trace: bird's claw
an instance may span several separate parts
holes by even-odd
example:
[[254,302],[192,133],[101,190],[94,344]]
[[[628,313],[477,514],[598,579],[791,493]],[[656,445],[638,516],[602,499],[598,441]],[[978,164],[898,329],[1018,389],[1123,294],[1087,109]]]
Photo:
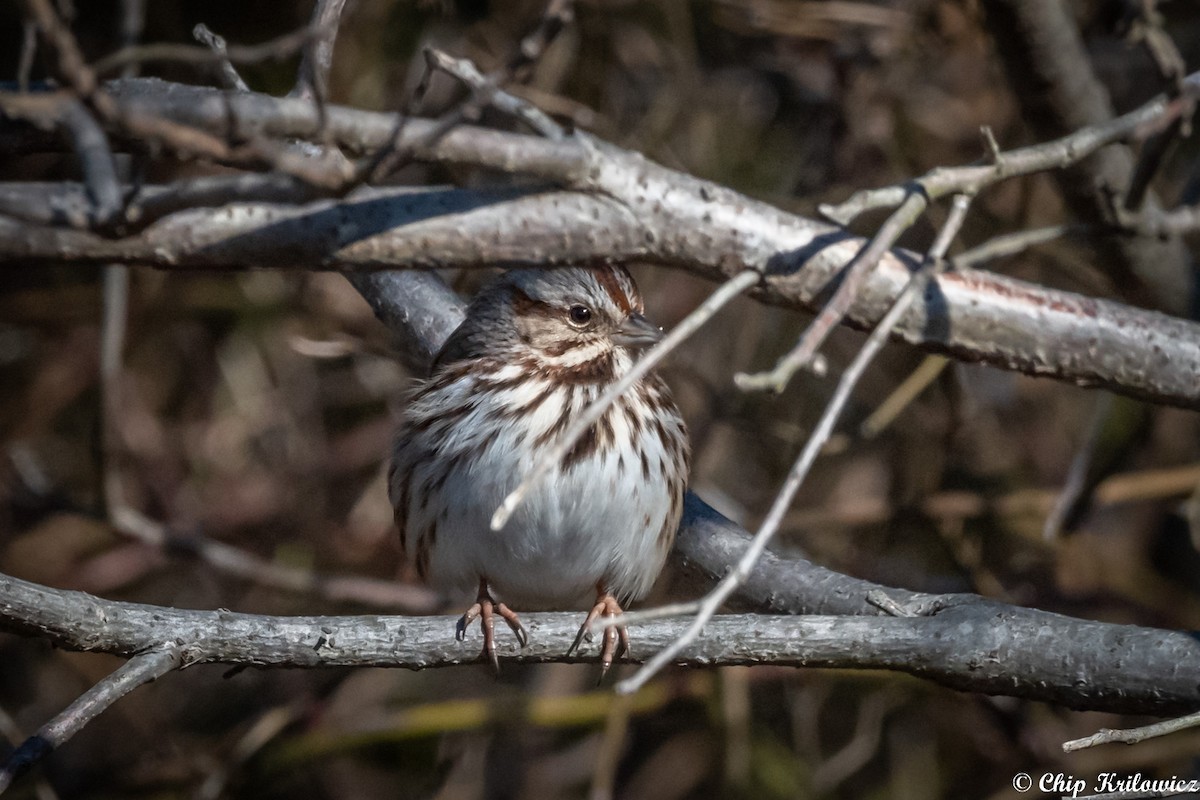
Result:
[[478,618],[480,622],[484,640],[481,654],[481,658],[490,662],[495,672],[499,675],[500,667],[495,642],[495,615],[499,615],[508,625],[515,635],[519,644],[523,649],[528,643],[528,635],[517,614],[510,609],[503,603],[497,602],[492,598],[485,582],[481,582],[477,600],[460,618],[457,623],[455,636],[458,641],[465,641],[467,628]]

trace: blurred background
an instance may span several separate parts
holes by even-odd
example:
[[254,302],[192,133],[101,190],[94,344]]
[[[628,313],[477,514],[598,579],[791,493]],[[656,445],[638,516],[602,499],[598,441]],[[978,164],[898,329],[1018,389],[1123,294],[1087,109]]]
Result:
[[[297,271],[232,274],[132,271],[127,332],[106,434],[99,370],[103,271],[40,266],[0,271],[0,570],[28,580],[139,602],[277,614],[431,611],[431,597],[417,590],[379,588],[403,582],[382,471],[395,414],[412,382],[365,303],[341,276]],[[566,797],[1005,798],[1015,772],[1200,777],[1200,733],[1063,756],[1061,741],[1146,720],[954,692],[902,675],[767,668],[669,671],[628,701],[596,687],[593,667],[506,665],[498,682],[483,665],[434,671],[189,669],[125,697],[9,792],[14,797]],[[915,590],[968,592],[1092,619],[1185,629],[1200,628],[1200,426],[1197,415],[891,347],[870,371],[784,525],[779,546],[854,575]],[[1006,44],[976,0],[648,0],[579,0],[574,24],[553,43],[519,93],[559,118],[667,164],[797,212],[983,155],[979,126],[990,126],[1003,149],[1040,141],[998,55]],[[769,368],[808,323],[808,316],[743,301],[724,311],[665,367],[693,433],[693,490],[744,526],[756,525],[833,389],[833,381],[801,373],[780,397],[745,395],[732,387],[732,373]],[[350,0],[342,21],[329,93],[332,102],[385,111],[405,107],[429,45],[473,59],[485,70],[504,65],[544,10],[541,2]],[[117,658],[55,651],[42,642],[0,634],[0,755],[120,663]],[[1083,0],[1066,4],[1118,112],[1133,108],[1165,87],[1131,20],[1143,2]],[[312,10],[309,0],[156,0],[146,6],[144,42],[187,42],[200,21],[233,43],[257,43],[304,26]],[[1117,280],[1087,243],[1062,240],[988,268],[1055,287],[1147,305],[1156,291]],[[958,244],[966,248],[1003,233],[1071,220],[1054,179],[1041,176],[1004,183],[977,200]],[[712,285],[653,265],[634,265],[652,319],[669,328],[705,297]],[[90,59],[120,46],[120,2],[75,2],[72,25]],[[1168,33],[1194,68],[1200,54],[1200,4],[1178,0],[1158,4]],[[1189,196],[1197,147],[1188,140],[1171,152],[1154,187],[1167,206]],[[0,156],[0,179],[51,180],[77,177],[70,158]],[[348,579],[347,592],[290,590],[255,576],[257,564]],[[23,28],[19,9],[0,4],[0,80],[16,77]],[[282,95],[293,86],[297,58],[242,67],[251,89]],[[113,496],[160,528],[173,544],[156,547],[109,521]],[[239,577],[195,556],[211,540],[262,560]],[[212,166],[161,159],[143,165],[151,182],[214,171]],[[862,334],[841,329],[826,348],[834,377],[862,343]],[[493,179],[410,165],[396,181],[425,184]],[[422,111],[435,114],[458,99],[450,82],[434,81]],[[143,72],[186,82],[212,81],[190,67],[161,65]],[[945,209],[936,209],[903,243],[926,247]],[[652,600],[680,596],[668,573]],[[480,275],[445,276],[468,292]],[[879,215],[854,224],[870,233]]]

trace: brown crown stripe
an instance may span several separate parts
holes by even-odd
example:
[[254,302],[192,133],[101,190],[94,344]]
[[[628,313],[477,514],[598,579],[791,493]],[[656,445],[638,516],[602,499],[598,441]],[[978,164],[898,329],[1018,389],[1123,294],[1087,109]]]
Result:
[[636,290],[631,277],[623,267],[615,266],[595,268],[594,273],[597,280],[615,304],[627,315],[636,310],[637,302]]

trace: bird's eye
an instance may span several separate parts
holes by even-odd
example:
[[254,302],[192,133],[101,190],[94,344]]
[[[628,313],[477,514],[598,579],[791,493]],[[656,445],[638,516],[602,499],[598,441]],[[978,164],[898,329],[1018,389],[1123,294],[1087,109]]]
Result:
[[571,323],[576,326],[582,327],[591,322],[593,315],[591,309],[583,305],[576,304],[571,306],[568,310],[568,317]]

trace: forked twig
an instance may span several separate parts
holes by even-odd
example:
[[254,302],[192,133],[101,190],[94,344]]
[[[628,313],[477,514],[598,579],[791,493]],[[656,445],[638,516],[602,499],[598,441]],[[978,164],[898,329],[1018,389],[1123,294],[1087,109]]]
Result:
[[227,44],[225,39],[211,30],[203,23],[198,23],[193,29],[193,37],[198,41],[207,46],[218,58],[218,66],[221,72],[222,79],[228,89],[240,92],[251,91],[237,71],[228,54]]
[[1107,145],[1130,138],[1144,137],[1166,128],[1175,120],[1190,114],[1200,89],[1200,73],[1193,73],[1180,81],[1180,97],[1160,97],[1128,113],[1100,124],[1088,126],[1053,141],[990,155],[988,162],[932,170],[909,184],[858,191],[841,204],[819,206],[822,215],[842,225],[847,224],[860,214],[871,209],[896,207],[911,195],[909,187],[917,183],[932,201],[957,193],[976,194],[982,189],[1003,180],[1067,166],[1078,162]]
[[479,107],[489,105],[504,113],[522,120],[541,135],[556,142],[566,136],[562,127],[534,105],[501,89],[497,76],[486,76],[467,58],[458,58],[429,47],[424,53],[429,68],[443,71],[460,81],[471,90],[473,101]]
[[910,187],[908,197],[850,262],[834,295],[803,333],[794,348],[780,360],[772,371],[753,375],[741,373],[735,376],[735,382],[742,390],[764,390],[781,392],[795,372],[809,364],[830,333],[845,317],[862,287],[869,273],[927,207],[930,202],[920,185]]

